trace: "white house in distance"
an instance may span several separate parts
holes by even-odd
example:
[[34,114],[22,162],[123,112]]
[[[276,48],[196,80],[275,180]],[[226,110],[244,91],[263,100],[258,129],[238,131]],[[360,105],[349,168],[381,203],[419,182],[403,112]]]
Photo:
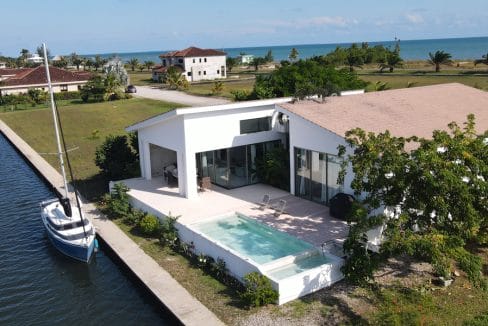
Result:
[[254,55],[248,54],[243,54],[238,56],[239,64],[244,65],[250,65],[254,59]]
[[[350,183],[353,176],[350,168],[347,172],[344,185],[336,183],[340,167],[337,146],[345,144],[345,131],[358,127],[367,131],[382,132],[388,129],[393,135],[406,137],[414,135],[430,138],[433,130],[446,130],[449,122],[463,123],[471,112],[475,115],[479,130],[488,130],[488,93],[480,90],[459,84],[438,85],[368,93],[351,92],[346,96],[331,97],[323,101],[293,101],[289,98],[242,102],[215,106],[177,109],[132,125],[126,131],[138,131],[142,178],[123,181],[132,189],[129,193],[135,206],[163,217],[170,214],[181,215],[177,226],[183,241],[194,244],[195,250],[225,260],[231,273],[240,278],[250,271],[257,271],[269,277],[274,287],[280,294],[280,304],[330,285],[342,277],[340,270],[342,259],[329,251],[318,254],[331,240],[339,244],[347,233],[347,225],[329,215],[328,202],[331,197],[340,192],[352,194]],[[259,184],[258,162],[268,151],[278,147],[285,148],[289,156],[289,193]],[[258,204],[264,193],[287,203],[286,209],[278,214],[267,213],[267,208],[258,209]],[[303,241],[316,249],[304,250],[273,256],[275,251],[261,256],[259,251],[274,248],[279,251],[298,246],[295,241]],[[224,241],[234,234],[232,229],[251,222],[254,234],[232,238],[229,243]],[[368,240],[373,249],[379,245],[381,240],[381,229],[369,231]],[[199,191],[197,178],[207,178],[214,184],[211,192]],[[171,187],[167,187],[162,175],[169,167],[176,183]],[[286,241],[266,243],[267,248],[262,249],[260,243],[282,237],[293,236]],[[237,221],[229,216],[229,211],[236,212],[235,216],[246,215]],[[261,228],[267,229],[264,238],[257,238]]]
[[214,80],[217,79],[226,78],[226,53],[224,52],[212,49],[202,49],[195,47],[190,47],[183,50],[170,52],[160,55],[161,61],[161,65],[157,66],[153,68],[153,80],[159,81],[161,75],[164,75],[169,67],[176,67],[188,81]]
[[[43,66],[39,66],[35,68],[0,69],[0,81],[3,81],[0,85],[0,95],[25,93],[30,89],[38,89],[47,90],[47,81],[45,67]],[[78,91],[81,87],[87,83],[91,76],[91,73],[83,72],[74,72],[50,66],[49,68],[54,92]]]
[[5,69],[6,67],[6,63],[4,62],[0,62],[0,69]]

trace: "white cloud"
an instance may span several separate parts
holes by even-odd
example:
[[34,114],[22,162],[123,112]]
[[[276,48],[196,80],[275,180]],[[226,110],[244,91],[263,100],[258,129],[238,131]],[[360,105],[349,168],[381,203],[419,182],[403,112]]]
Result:
[[352,25],[356,25],[360,22],[355,19],[350,19],[340,16],[320,16],[316,17],[312,17],[304,19],[288,20],[268,20],[261,23],[269,26],[278,27],[292,27],[297,28],[320,27],[327,27],[327,26],[339,28],[346,28]]
[[416,24],[420,24],[424,22],[424,19],[422,15],[418,13],[407,13],[406,15],[405,13],[405,18],[411,23]]

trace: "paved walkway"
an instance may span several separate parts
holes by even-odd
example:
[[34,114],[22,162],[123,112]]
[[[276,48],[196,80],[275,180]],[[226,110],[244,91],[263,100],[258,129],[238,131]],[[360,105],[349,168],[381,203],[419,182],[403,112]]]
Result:
[[[147,287],[184,325],[224,325],[215,315],[196,299],[149,256],[111,221],[107,219],[90,203],[84,203],[83,208],[86,217],[90,218],[97,230],[98,234],[128,267]],[[51,166],[21,138],[0,119],[0,132],[4,134],[32,165],[50,184],[56,191],[63,193],[62,176]]]
[[137,86],[137,93],[132,94],[133,96],[176,103],[180,103],[184,105],[193,106],[207,106],[230,103],[230,101],[222,98],[209,97],[190,95],[180,91],[159,89],[159,88],[148,86]]

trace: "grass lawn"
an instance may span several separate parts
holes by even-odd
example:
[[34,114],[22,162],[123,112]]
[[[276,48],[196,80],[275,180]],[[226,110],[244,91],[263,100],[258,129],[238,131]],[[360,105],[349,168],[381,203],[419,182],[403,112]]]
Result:
[[[70,152],[70,156],[74,170],[75,177],[81,180],[80,191],[91,200],[107,190],[107,182],[100,177],[98,168],[94,163],[95,150],[104,140],[106,136],[111,134],[116,135],[125,133],[124,128],[134,123],[155,115],[166,112],[181,105],[146,99],[134,98],[133,99],[110,102],[83,104],[75,104],[64,106],[59,108],[68,149],[78,147],[78,149]],[[39,153],[51,153],[56,152],[54,130],[51,110],[45,108],[1,113],[0,118],[6,123],[21,137]],[[56,155],[48,154],[42,155],[55,168],[59,169],[59,164]]]
[[[233,80],[224,81],[223,93],[216,95],[228,98],[233,99],[233,94],[232,96],[231,91],[238,90],[242,90],[250,92],[252,91],[255,81],[254,79],[249,79],[245,80]],[[192,94],[196,95],[209,96],[213,96],[211,90],[213,86],[213,83],[202,83],[200,84],[191,84],[189,88],[186,92]]]
[[145,70],[141,72],[137,70],[138,71],[131,71],[129,68],[128,72],[130,80],[130,84],[137,86],[145,86],[158,84],[152,81],[152,75],[151,71],[149,71]]

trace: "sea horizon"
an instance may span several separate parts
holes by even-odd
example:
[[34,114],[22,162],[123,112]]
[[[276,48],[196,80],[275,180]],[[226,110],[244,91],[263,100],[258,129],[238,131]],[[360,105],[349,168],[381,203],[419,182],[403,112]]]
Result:
[[[472,60],[480,58],[488,52],[488,36],[479,36],[477,37],[441,38],[431,39],[422,39],[400,40],[401,55],[404,60],[427,60],[429,52],[434,52],[438,50],[442,50],[451,54],[453,59],[460,60]],[[337,47],[348,47],[352,44],[361,44],[364,42],[345,42],[341,43],[322,43],[279,45],[269,45],[242,47],[233,47],[213,48],[226,52],[228,56],[235,57],[242,53],[258,56],[263,56],[271,49],[275,61],[286,60],[291,49],[296,48],[299,53],[299,58],[304,59],[319,55],[324,55],[332,51]],[[82,54],[85,57],[92,57],[99,55],[104,58],[118,56],[121,60],[126,61],[132,58],[137,58],[140,62],[150,60],[157,63],[159,60],[159,55],[166,52],[177,50],[178,49],[167,49],[165,50],[137,51],[129,52],[110,52],[104,53]],[[378,45],[393,48],[396,43],[395,39],[388,41],[364,41],[371,47]],[[188,45],[191,46],[199,46],[197,45]]]

